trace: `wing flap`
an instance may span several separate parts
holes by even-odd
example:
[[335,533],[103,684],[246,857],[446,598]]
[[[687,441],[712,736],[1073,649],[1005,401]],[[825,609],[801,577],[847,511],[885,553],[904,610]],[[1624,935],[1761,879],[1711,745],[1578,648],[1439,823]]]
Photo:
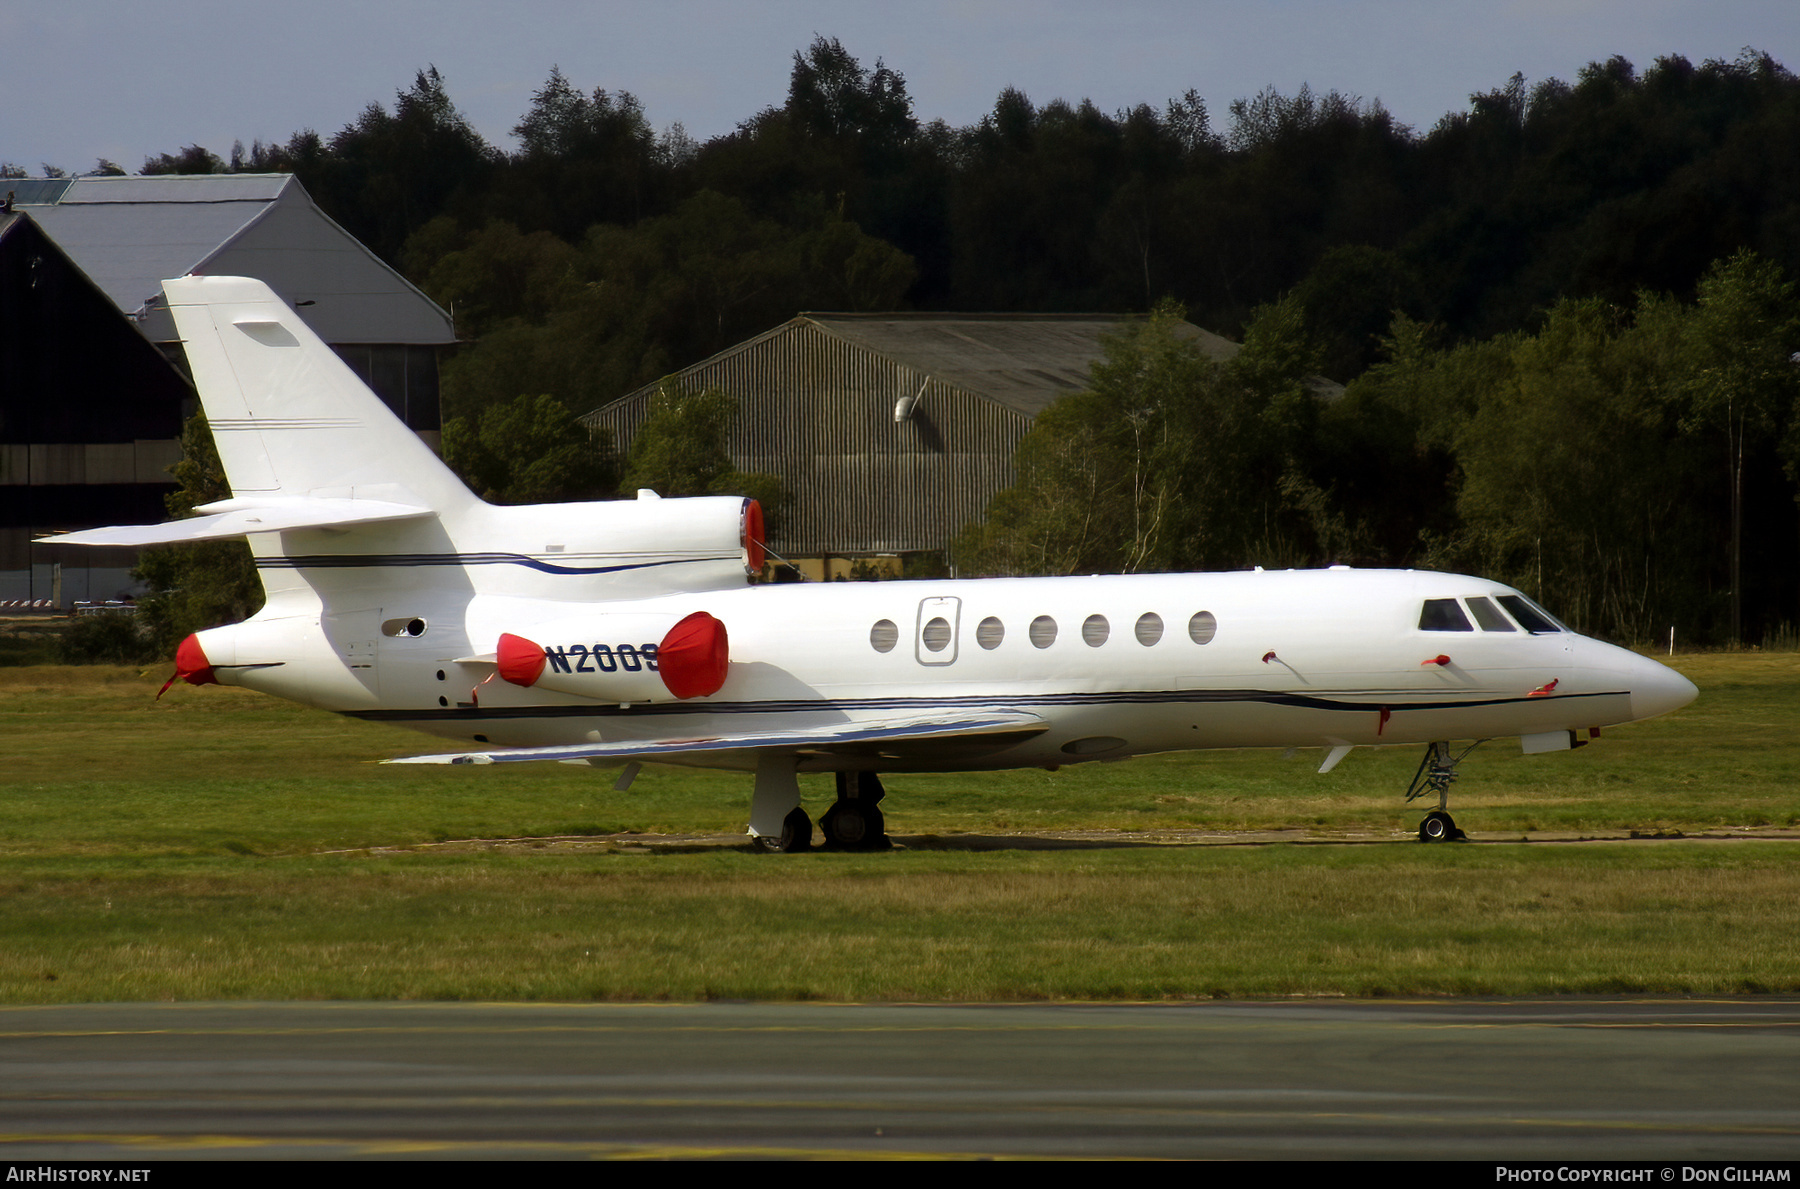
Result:
[[485,764],[519,762],[602,760],[652,760],[701,752],[758,751],[826,752],[925,742],[946,743],[961,740],[999,746],[1043,732],[1049,725],[1036,715],[1014,710],[975,714],[949,712],[928,715],[896,716],[788,730],[753,732],[668,740],[635,740],[404,757],[382,761],[393,764]]
[[142,546],[228,539],[253,533],[318,528],[331,528],[436,515],[432,509],[416,505],[354,498],[321,498],[305,497],[263,500],[233,500],[228,511],[155,525],[113,526],[37,538],[38,543],[101,546]]

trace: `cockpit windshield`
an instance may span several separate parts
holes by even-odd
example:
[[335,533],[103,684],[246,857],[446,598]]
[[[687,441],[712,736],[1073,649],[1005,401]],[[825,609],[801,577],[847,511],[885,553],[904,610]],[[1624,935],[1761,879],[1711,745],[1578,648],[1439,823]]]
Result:
[[1483,631],[1498,632],[1512,632],[1516,630],[1513,625],[1487,597],[1472,597],[1466,600],[1468,606]]
[[1498,602],[1531,634],[1551,634],[1566,630],[1560,623],[1524,596],[1516,595],[1497,595]]
[[1475,632],[1478,625],[1481,632],[1514,633],[1520,628],[1533,635],[1564,632],[1568,629],[1533,602],[1521,595],[1507,594],[1489,596],[1468,596],[1462,599],[1444,598],[1424,600],[1418,626],[1421,631],[1446,632]]
[[1447,631],[1470,632],[1474,629],[1456,599],[1427,599],[1424,603],[1418,628],[1423,631]]

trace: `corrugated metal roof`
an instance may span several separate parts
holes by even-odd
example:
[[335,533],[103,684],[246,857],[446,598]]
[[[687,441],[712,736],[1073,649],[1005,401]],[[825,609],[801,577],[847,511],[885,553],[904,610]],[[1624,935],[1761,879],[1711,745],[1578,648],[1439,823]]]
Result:
[[159,295],[161,280],[186,275],[279,201],[286,186],[299,184],[289,174],[67,178],[69,184],[58,195],[16,195],[15,205],[28,206],[33,217],[125,313],[134,314]]
[[0,183],[17,204],[39,204],[56,202],[77,179],[63,178],[28,179],[6,179]]
[[274,202],[296,181],[291,174],[239,174],[120,176],[77,177],[61,199],[61,203],[165,203]]
[[[1101,338],[1133,319],[1117,314],[898,314],[803,313],[799,318],[913,371],[980,395],[1032,418],[1054,400],[1089,385],[1091,364],[1102,354]],[[1197,342],[1210,357],[1224,361],[1236,354],[1239,345],[1185,323],[1178,333]]]
[[291,302],[310,302],[301,315],[327,342],[434,345],[456,341],[450,316],[319,210],[296,178],[286,173],[134,176],[12,181],[16,201],[125,313],[138,317],[147,336],[158,342],[174,338],[173,324],[160,304],[161,281],[193,272],[257,276]]

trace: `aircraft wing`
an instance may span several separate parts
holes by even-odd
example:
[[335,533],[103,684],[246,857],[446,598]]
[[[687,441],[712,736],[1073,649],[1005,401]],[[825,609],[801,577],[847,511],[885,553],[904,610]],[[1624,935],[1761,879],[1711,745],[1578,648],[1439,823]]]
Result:
[[197,542],[240,537],[250,533],[338,527],[436,515],[432,509],[409,504],[355,498],[291,497],[222,501],[207,508],[225,506],[229,509],[209,515],[151,525],[113,526],[37,538],[39,543],[90,545],[140,546]]
[[666,740],[635,740],[404,757],[382,761],[394,764],[485,764],[536,761],[628,760],[651,761],[702,752],[745,751],[790,751],[804,753],[834,753],[886,752],[897,746],[925,743],[940,746],[961,742],[996,748],[1042,733],[1050,725],[1034,714],[1002,710],[982,713],[944,712],[830,724],[791,730],[752,732]]

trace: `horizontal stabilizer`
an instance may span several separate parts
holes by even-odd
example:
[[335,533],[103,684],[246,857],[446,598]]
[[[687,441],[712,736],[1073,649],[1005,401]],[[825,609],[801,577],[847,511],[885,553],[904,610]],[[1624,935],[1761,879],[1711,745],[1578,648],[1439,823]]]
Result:
[[340,528],[362,524],[432,516],[436,514],[432,509],[410,504],[350,498],[278,497],[265,499],[227,500],[207,508],[229,507],[215,514],[152,525],[106,527],[39,538],[39,543],[102,546],[144,546],[228,539],[253,533],[322,528]]
[[1043,732],[1049,725],[1037,716],[1022,712],[1003,711],[977,714],[942,713],[840,723],[797,730],[760,732],[655,741],[638,740],[405,757],[383,762],[401,764],[485,764],[534,761],[651,760],[700,752],[761,751],[826,752],[865,750],[869,747],[928,740],[942,743],[959,738],[999,746]]

